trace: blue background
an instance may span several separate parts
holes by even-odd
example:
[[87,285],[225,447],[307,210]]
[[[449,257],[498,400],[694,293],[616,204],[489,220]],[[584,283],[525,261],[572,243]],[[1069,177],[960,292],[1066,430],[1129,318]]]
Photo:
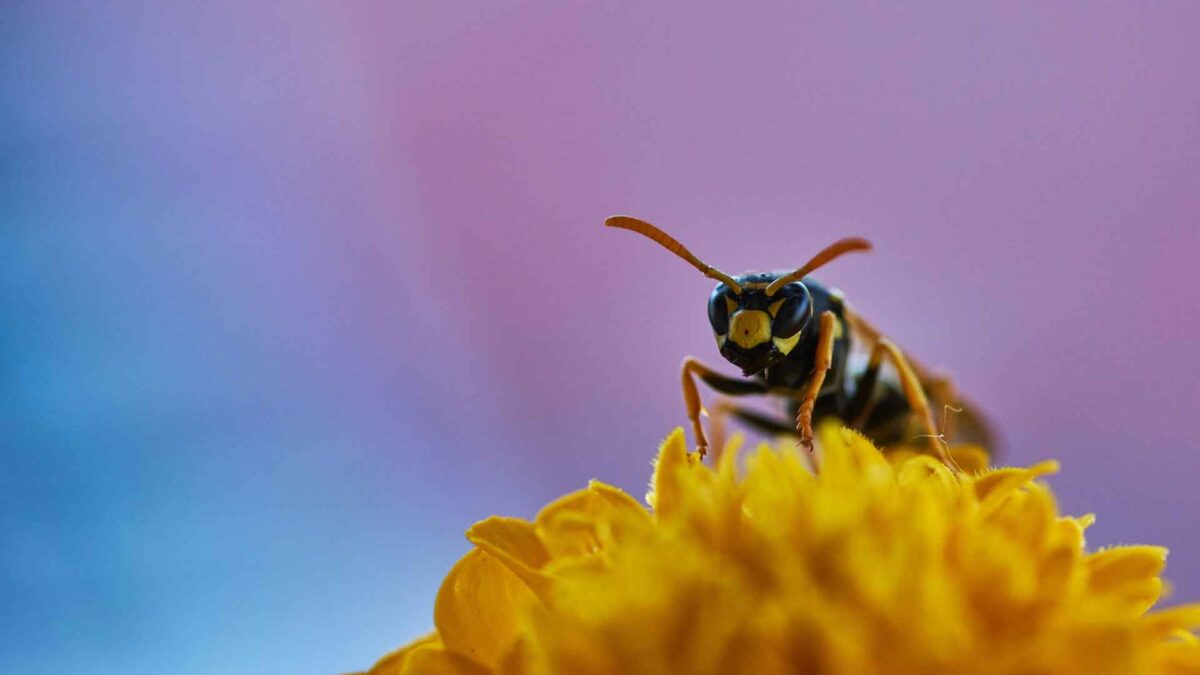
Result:
[[684,420],[677,366],[688,352],[719,365],[703,312],[710,283],[644,240],[599,226],[605,216],[622,211],[653,220],[726,272],[794,267],[835,237],[869,236],[877,251],[836,262],[821,275],[922,360],[946,367],[1002,428],[1010,463],[1061,458],[1065,472],[1052,481],[1070,513],[1097,512],[1092,545],[1139,542],[1168,544],[1177,599],[1200,599],[1196,410],[1200,395],[1196,256],[1200,251],[1200,90],[1195,79],[1200,5],[1182,2],[1057,6],[1034,3],[668,5],[480,3],[8,3],[0,28],[0,671],[328,673],[368,667],[383,652],[429,630],[437,583],[466,546],[462,530],[490,513],[530,516],[547,500],[599,477],[641,496],[656,442]]

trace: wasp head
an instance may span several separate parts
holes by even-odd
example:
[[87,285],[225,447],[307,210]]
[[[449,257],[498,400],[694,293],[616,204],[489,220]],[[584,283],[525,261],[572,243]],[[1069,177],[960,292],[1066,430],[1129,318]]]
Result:
[[821,250],[801,267],[785,274],[749,274],[735,279],[702,261],[679,242],[651,224],[628,216],[613,216],[604,221],[607,226],[633,231],[647,237],[694,267],[703,274],[720,282],[710,297],[708,313],[722,355],[748,375],[759,373],[777,363],[791,352],[800,339],[813,314],[811,296],[801,280],[808,274],[845,253],[870,249],[870,243],[863,239],[854,237],[841,239]]
[[785,284],[768,295],[768,286],[778,275],[761,274],[741,276],[736,280],[740,293],[725,283],[718,284],[709,299],[708,314],[721,355],[742,370],[744,375],[759,373],[780,361],[795,347],[812,318],[813,312],[811,297],[807,288],[799,280]]

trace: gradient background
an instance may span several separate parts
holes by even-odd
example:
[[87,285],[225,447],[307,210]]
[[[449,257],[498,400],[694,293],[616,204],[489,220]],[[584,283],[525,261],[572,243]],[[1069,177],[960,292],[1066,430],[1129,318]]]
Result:
[[1170,3],[808,5],[798,3],[642,5],[493,2],[469,3],[5,3],[0,21],[0,574],[0,671],[17,672],[327,673],[358,668],[430,627],[432,601],[443,572],[468,548],[461,531],[488,513],[531,516],[539,505],[595,476],[642,495],[656,443],[683,418],[677,366],[688,352],[718,363],[703,309],[711,283],[643,239],[600,227],[604,216],[625,211],[658,223],[727,272],[795,266],[836,237],[858,233],[876,241],[876,253],[841,260],[822,275],[915,355],[948,367],[1003,428],[1011,463],[1058,457],[1066,469],[1053,482],[1068,512],[1097,512],[1092,545],[1142,541],[1169,545],[1177,598],[1200,599],[1197,283],[1200,246],[1200,3]]

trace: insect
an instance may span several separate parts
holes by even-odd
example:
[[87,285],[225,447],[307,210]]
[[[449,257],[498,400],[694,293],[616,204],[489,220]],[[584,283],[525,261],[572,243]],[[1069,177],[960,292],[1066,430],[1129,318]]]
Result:
[[[687,413],[702,457],[709,446],[701,420],[701,404],[696,377],[718,392],[729,396],[766,395],[781,398],[792,420],[780,419],[731,403],[722,411],[763,432],[796,435],[803,446],[812,451],[814,422],[833,415],[882,446],[905,442],[916,436],[925,436],[934,454],[953,467],[944,441],[950,430],[937,431],[927,388],[937,404],[960,411],[954,422],[962,428],[954,440],[975,442],[990,448],[990,432],[980,416],[956,398],[948,378],[934,374],[909,359],[847,304],[840,292],[811,279],[807,275],[846,253],[870,250],[871,244],[862,238],[844,238],[823,249],[802,266],[790,272],[747,273],[734,278],[701,261],[683,245],[650,223],[628,216],[612,216],[604,224],[644,235],[718,282],[708,301],[708,316],[721,356],[740,369],[747,380],[724,375],[689,356],[682,365],[682,388]],[[882,370],[886,360],[893,366],[892,372]]]

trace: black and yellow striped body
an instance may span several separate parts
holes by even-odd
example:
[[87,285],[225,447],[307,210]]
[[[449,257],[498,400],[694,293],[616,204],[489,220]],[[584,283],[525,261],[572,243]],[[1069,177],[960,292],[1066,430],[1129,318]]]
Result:
[[[701,376],[715,390],[731,395],[764,394],[781,396],[789,420],[773,420],[747,410],[734,413],[752,426],[771,433],[796,433],[795,420],[803,395],[812,380],[820,336],[812,320],[828,310],[837,319],[830,365],[814,404],[813,423],[831,416],[853,426],[881,446],[903,442],[922,432],[897,377],[868,366],[865,356],[855,351],[854,336],[846,316],[846,310],[839,291],[830,289],[811,278],[787,284],[773,296],[765,295],[766,286],[781,275],[770,272],[737,276],[743,292],[735,296],[723,282],[715,288],[708,309],[722,356],[740,368],[748,379],[741,387],[731,381]],[[791,316],[782,330],[772,306],[783,311],[790,302],[779,302],[797,298],[802,317]],[[737,321],[741,312],[763,312],[771,319],[770,340],[763,339],[766,331],[761,322]],[[785,328],[798,326],[798,330],[789,336]]]
[[[794,433],[804,447],[813,450],[813,428],[822,418],[834,417],[866,434],[881,447],[923,436],[931,451],[953,469],[957,469],[945,446],[946,426],[940,432],[933,411],[958,405],[949,382],[915,366],[897,347],[844,304],[840,295],[807,276],[843,254],[872,249],[869,241],[858,237],[841,238],[813,255],[805,264],[789,272],[746,274],[735,278],[701,260],[678,241],[647,221],[621,215],[608,218],[604,224],[643,235],[718,283],[708,301],[708,315],[721,355],[741,370],[746,379],[725,376],[689,355],[681,365],[684,402],[701,457],[708,444],[701,420],[702,406],[696,377],[717,391],[731,396],[772,395],[783,399],[792,420],[781,421],[737,405],[722,405],[721,409],[768,433]],[[985,423],[965,406],[961,416],[972,440],[990,446]],[[925,391],[935,392],[932,405]],[[864,342],[855,352],[854,339]],[[885,361],[893,367],[884,372]]]

